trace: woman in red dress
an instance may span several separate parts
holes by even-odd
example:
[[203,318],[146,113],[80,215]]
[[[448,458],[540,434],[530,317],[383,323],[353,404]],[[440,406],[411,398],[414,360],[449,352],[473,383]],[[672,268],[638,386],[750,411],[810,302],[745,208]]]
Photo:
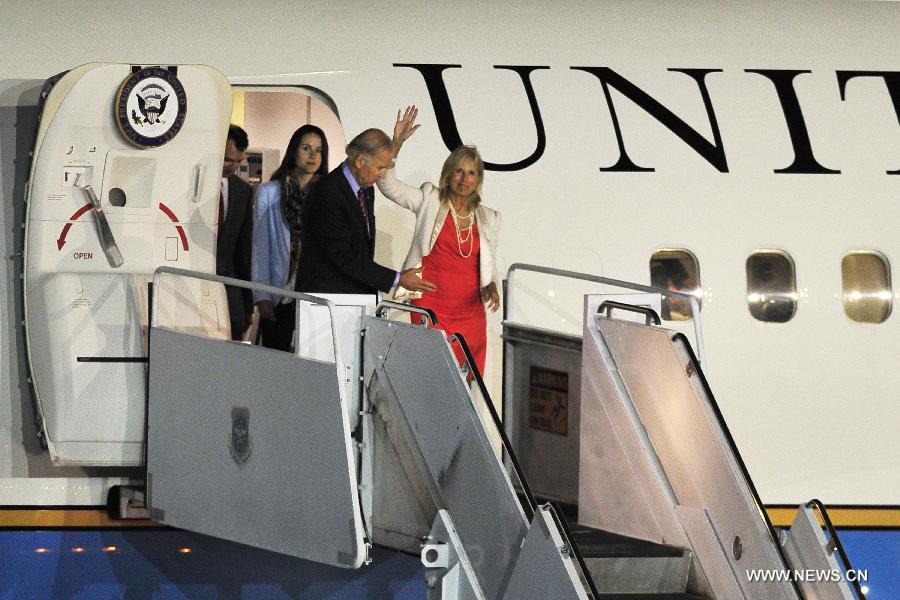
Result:
[[[422,278],[435,284],[437,289],[412,299],[411,304],[432,309],[438,319],[438,327],[449,334],[461,333],[469,344],[479,371],[483,373],[486,353],[486,325],[485,306],[496,312],[500,305],[496,264],[496,248],[500,225],[500,213],[481,204],[481,187],[484,171],[483,162],[475,146],[460,146],[450,154],[443,166],[438,187],[428,182],[417,188],[398,181],[392,168],[378,185],[380,190],[388,199],[416,213],[414,238],[403,268],[422,267]],[[415,124],[417,110],[415,106],[407,108],[402,117],[398,110],[393,139],[395,158],[405,142],[419,126]],[[461,365],[464,359],[461,350],[454,348]]]

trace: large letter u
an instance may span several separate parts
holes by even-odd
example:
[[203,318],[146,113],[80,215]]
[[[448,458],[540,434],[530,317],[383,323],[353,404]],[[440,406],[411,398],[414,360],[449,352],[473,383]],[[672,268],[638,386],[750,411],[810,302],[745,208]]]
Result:
[[[394,67],[407,67],[415,69],[422,74],[435,111],[441,137],[447,148],[452,151],[462,143],[442,74],[447,68],[462,68],[457,64],[418,64],[394,63]],[[549,69],[549,66],[523,66],[495,65],[494,69],[504,69],[516,72],[522,80],[531,110],[537,134],[536,147],[530,156],[513,163],[493,163],[485,160],[485,169],[497,171],[514,171],[524,169],[536,162],[543,154],[546,144],[546,137],[541,115],[530,78],[531,72],[540,69]]]

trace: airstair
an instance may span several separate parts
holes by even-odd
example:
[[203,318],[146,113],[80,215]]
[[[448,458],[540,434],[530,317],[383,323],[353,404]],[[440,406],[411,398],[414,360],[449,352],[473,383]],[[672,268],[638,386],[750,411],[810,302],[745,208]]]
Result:
[[[651,598],[853,598],[846,583],[749,582],[748,571],[839,568],[829,546],[811,508],[802,508],[791,532],[779,535],[769,523],[715,405],[699,365],[686,339],[654,324],[654,310],[587,299],[583,359],[580,481],[583,488],[577,522],[569,522],[556,504],[537,502],[462,336],[385,318],[390,308],[423,313],[433,321],[430,311],[361,297],[323,298],[296,293],[300,327],[295,354],[202,337],[150,323],[147,478],[150,516],[163,523],[337,566],[364,568],[371,543],[419,553],[426,569],[430,598]],[[250,283],[162,267],[153,279],[176,276],[258,288]],[[462,346],[477,393],[473,393],[450,345]],[[644,323],[616,319],[615,312],[638,310]],[[491,441],[493,433],[502,440],[502,458]],[[482,419],[479,401],[491,418]]]

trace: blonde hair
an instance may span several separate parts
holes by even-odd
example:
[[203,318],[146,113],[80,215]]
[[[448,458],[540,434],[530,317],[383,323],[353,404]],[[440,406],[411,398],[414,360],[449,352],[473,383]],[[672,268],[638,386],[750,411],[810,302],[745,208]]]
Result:
[[484,164],[479,152],[475,146],[467,145],[461,145],[451,152],[443,165],[439,182],[439,197],[442,203],[446,203],[449,199],[450,181],[452,174],[459,166],[463,160],[468,159],[474,162],[479,181],[477,186],[470,199],[470,208],[474,209],[478,207],[481,201],[481,192],[484,174]]

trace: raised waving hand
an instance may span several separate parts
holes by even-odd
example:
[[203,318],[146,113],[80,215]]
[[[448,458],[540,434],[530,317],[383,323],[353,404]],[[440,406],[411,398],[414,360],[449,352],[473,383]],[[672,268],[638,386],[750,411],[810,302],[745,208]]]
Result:
[[411,106],[407,106],[402,115],[399,109],[398,109],[396,122],[394,128],[392,141],[394,156],[398,156],[403,143],[412,136],[415,131],[421,126],[415,123],[418,113],[416,105]]

